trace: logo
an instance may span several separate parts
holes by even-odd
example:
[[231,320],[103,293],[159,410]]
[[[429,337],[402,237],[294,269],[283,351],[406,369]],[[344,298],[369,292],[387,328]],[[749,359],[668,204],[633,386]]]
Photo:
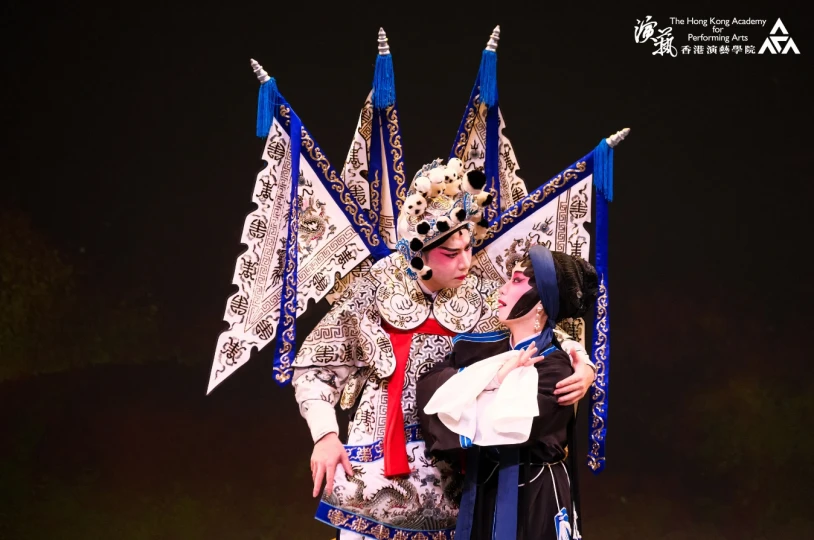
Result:
[[[785,27],[779,18],[773,28],[761,47],[758,54],[763,54],[767,51],[772,54],[786,54],[791,50],[796,54],[801,54],[793,40],[789,35]],[[782,35],[777,35],[779,33]]]
[[654,55],[658,55],[662,56],[666,55],[674,57],[677,56],[677,50],[672,44],[674,38],[671,27],[658,30],[658,36],[654,35],[658,22],[652,21],[652,17],[648,15],[644,20],[637,20],[637,24],[634,28],[634,39],[636,43],[647,43],[649,40],[653,42],[656,50],[651,53]]

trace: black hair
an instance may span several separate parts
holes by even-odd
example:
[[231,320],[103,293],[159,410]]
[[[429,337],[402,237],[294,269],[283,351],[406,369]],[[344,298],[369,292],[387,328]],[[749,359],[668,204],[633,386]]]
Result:
[[[598,278],[595,268],[589,263],[583,259],[559,252],[551,251],[555,269],[559,294],[559,308],[556,322],[569,318],[579,318],[585,315],[596,300],[598,293]],[[510,313],[508,319],[515,319],[526,315],[540,300],[533,266],[528,253],[520,262],[524,268],[523,273],[529,280],[530,289],[520,297]]]

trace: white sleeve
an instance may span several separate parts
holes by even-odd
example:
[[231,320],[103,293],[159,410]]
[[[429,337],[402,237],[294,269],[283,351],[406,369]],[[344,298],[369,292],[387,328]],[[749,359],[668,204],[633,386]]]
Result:
[[[539,377],[535,366],[525,366],[513,370],[508,373],[489,406],[478,418],[478,427],[481,443],[474,439],[472,441],[483,446],[490,445],[515,444],[527,441],[530,435],[533,419],[539,415],[539,407],[537,398]],[[479,401],[484,400],[486,396],[480,396]]]
[[326,367],[294,368],[293,383],[295,394],[295,398],[299,406],[301,415],[305,418],[311,432],[312,438],[315,443],[330,432],[339,434],[335,408],[348,377],[356,369],[348,366],[332,366]]
[[520,351],[509,351],[473,364],[455,374],[436,391],[423,410],[427,414],[437,414],[439,419],[452,432],[471,439],[472,443],[482,446],[491,446],[522,443],[528,440],[534,418],[539,415],[538,396],[538,373],[534,366],[521,367],[510,371],[495,392],[484,391],[492,388],[497,373],[506,361],[517,355]]
[[503,353],[475,363],[460,371],[454,375],[437,390],[424,408],[425,414],[437,414],[439,419],[446,427],[455,433],[474,439],[477,427],[477,401],[478,397],[492,381],[503,364],[519,352],[515,351],[508,351]]

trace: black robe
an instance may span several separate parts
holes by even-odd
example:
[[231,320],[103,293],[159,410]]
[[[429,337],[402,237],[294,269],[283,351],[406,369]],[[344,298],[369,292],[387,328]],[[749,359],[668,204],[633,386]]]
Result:
[[[540,414],[533,421],[529,440],[516,446],[520,451],[520,473],[518,501],[517,540],[558,540],[554,518],[564,508],[573,533],[575,518],[568,467],[565,461],[569,438],[575,419],[574,406],[560,406],[553,392],[557,383],[573,373],[569,355],[558,348],[536,364],[538,372],[538,404]],[[423,436],[429,451],[461,466],[465,461],[464,452],[478,451],[478,483],[471,540],[491,540],[498,482],[496,450],[504,447],[473,447],[464,451],[461,446],[461,437],[447,428],[435,414],[429,416],[422,411],[437,389],[464,367],[511,349],[508,337],[495,337],[494,341],[469,341],[466,336],[461,336],[448,356],[419,379],[417,386],[417,401]],[[522,348],[527,342],[523,342],[515,348]]]

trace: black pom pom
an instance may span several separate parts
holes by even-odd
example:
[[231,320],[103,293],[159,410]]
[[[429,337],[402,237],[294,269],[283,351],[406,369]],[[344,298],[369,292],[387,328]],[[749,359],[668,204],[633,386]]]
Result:
[[462,208],[460,208],[456,210],[454,214],[456,219],[460,222],[465,220],[467,215],[465,210]]
[[410,264],[413,269],[420,271],[424,267],[424,263],[422,259],[419,257],[413,257],[411,260]]
[[469,184],[474,188],[480,190],[485,186],[486,182],[486,177],[484,171],[479,170],[468,171],[467,176]]
[[430,224],[426,221],[422,221],[417,224],[416,228],[416,232],[419,234],[424,235],[428,234],[430,231]]
[[432,278],[432,271],[430,268],[422,277],[423,280],[428,280]]
[[447,221],[441,220],[436,222],[436,227],[438,231],[442,233],[447,231],[450,229],[450,225]]
[[413,238],[410,242],[409,246],[412,251],[414,252],[419,251],[424,247],[424,243],[419,239],[417,238]]
[[476,224],[481,227],[488,228],[489,226],[489,221],[484,218],[483,218]]
[[485,199],[484,202],[483,206],[488,206],[492,203],[493,199],[493,197],[492,193],[489,193]]

